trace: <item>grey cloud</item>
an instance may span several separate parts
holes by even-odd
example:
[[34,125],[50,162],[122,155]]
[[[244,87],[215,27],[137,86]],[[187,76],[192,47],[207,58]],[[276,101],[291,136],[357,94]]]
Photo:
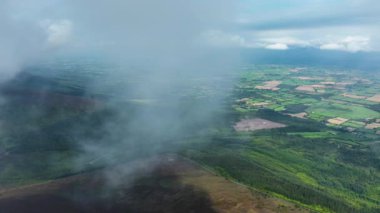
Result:
[[[186,129],[190,125],[205,125],[221,103],[217,98],[198,103],[191,102],[192,106],[183,107],[183,89],[196,79],[202,79],[200,88],[222,83],[221,89],[225,89],[232,85],[225,82],[215,82],[218,76],[230,71],[238,61],[234,51],[212,47],[203,40],[203,35],[206,31],[227,29],[234,15],[234,2],[230,0],[194,0],[190,1],[180,0],[163,0],[159,1],[143,0],[114,0],[110,1],[96,0],[62,0],[53,5],[36,1],[32,3],[46,7],[33,10],[33,14],[24,14],[19,17],[27,17],[38,23],[42,20],[56,20],[50,26],[37,37],[30,33],[31,39],[39,38],[40,42],[31,42],[38,46],[46,42],[60,43],[68,38],[67,33],[70,32],[70,41],[59,52],[64,55],[89,54],[99,53],[103,60],[113,64],[117,69],[110,67],[102,70],[103,77],[87,87],[89,93],[104,85],[106,81],[119,86],[116,93],[111,95],[107,103],[117,116],[109,117],[99,131],[104,133],[100,138],[90,140],[83,135],[84,127],[78,127],[71,135],[81,143],[84,153],[77,161],[79,167],[86,165],[88,159],[98,159],[107,163],[113,162],[113,156],[119,155],[143,158],[142,153],[158,153],[172,148],[174,139],[197,134]],[[126,110],[135,99],[161,103],[150,107],[136,107],[131,110]],[[31,47],[30,51],[44,59],[43,55]],[[27,35],[26,30],[16,34]],[[113,177],[112,173],[106,176]]]
[[[7,80],[13,76],[23,68],[23,67],[31,64],[50,53],[51,49],[48,43],[55,42],[55,46],[59,46],[57,42],[61,36],[60,45],[65,42],[62,39],[61,35],[63,31],[57,31],[60,26],[56,20],[52,20],[44,26],[40,25],[43,20],[32,14],[28,14],[27,7],[19,2],[15,2],[8,0],[2,0],[0,3],[0,56],[1,57],[0,64],[1,81]],[[38,1],[33,3],[39,5]],[[21,8],[27,10],[22,12]]]
[[347,22],[347,17],[319,17],[315,18],[305,18],[307,19],[299,18],[294,18],[282,20],[273,21],[257,23],[246,24],[242,25],[243,29],[250,30],[272,30],[305,29],[316,28],[321,27],[343,25],[350,25],[353,23],[351,22]]
[[[262,41],[270,39],[275,40],[297,40],[302,42],[297,44],[292,42],[280,42],[278,43],[292,47],[312,47],[326,49],[336,49],[344,51],[379,51],[379,40],[378,36],[379,32],[380,16],[377,12],[380,8],[379,2],[374,0],[344,0],[340,1],[331,1],[327,2],[321,1],[311,1],[307,3],[300,1],[292,7],[288,6],[277,10],[275,6],[262,11],[257,10],[254,14],[247,14],[238,23],[240,30],[237,34],[247,41],[257,45],[248,45],[254,47],[263,46]],[[347,38],[365,38],[366,41],[358,44],[355,40],[353,44],[346,45],[342,45]],[[277,44],[269,42],[270,45]],[[272,1],[274,6],[276,1]],[[264,46],[268,43],[264,41]]]
[[304,16],[302,13],[298,16],[297,15],[289,17],[279,17],[275,20],[265,20],[261,22],[254,22],[241,24],[242,29],[247,30],[283,30],[304,29],[308,29],[323,28],[341,26],[364,25],[375,25],[380,23],[380,16],[375,16],[371,14],[354,13],[342,14],[326,14]]

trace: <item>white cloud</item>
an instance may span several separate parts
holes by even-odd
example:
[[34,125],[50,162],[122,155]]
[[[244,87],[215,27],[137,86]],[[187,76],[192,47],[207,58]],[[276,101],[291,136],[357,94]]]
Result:
[[263,43],[270,44],[284,44],[288,46],[295,46],[304,47],[309,46],[311,45],[309,41],[303,40],[297,38],[289,37],[276,37],[274,38],[266,38],[259,40]]
[[325,50],[341,50],[345,48],[341,45],[336,43],[328,43],[326,44],[322,44],[320,47],[320,49]]
[[338,50],[352,52],[365,51],[369,51],[370,49],[370,39],[369,37],[359,36],[349,36],[340,39],[336,39],[335,41],[324,43],[320,45],[320,49],[325,50]]
[[[337,35],[331,36],[330,34],[322,35],[319,33],[317,33],[313,36],[308,36],[306,37],[301,34],[297,32],[285,31],[277,31],[273,32],[268,32],[256,34],[245,34],[245,37],[240,36],[244,42],[242,46],[248,48],[263,48],[275,50],[286,50],[290,48],[303,48],[307,47],[319,49],[324,50],[336,50],[349,52],[368,51],[376,51],[376,47],[375,49],[373,43],[371,36],[360,35]],[[291,34],[291,36],[286,36],[286,34]]]
[[48,37],[47,38],[47,42],[49,46],[50,47],[54,47],[61,46],[69,41],[72,34],[72,22],[69,20],[64,19],[64,20],[53,21],[51,20],[45,20],[41,23],[43,27],[44,27]]
[[297,38],[291,37],[266,37],[262,39],[258,39],[258,45],[255,46],[257,47],[269,49],[276,50],[286,50],[290,48],[288,47],[306,47],[311,45],[309,41],[303,40]]
[[[266,45],[280,43],[287,44],[289,48],[296,47],[309,47],[326,50],[335,50],[351,52],[366,51],[376,51],[380,52],[380,28],[378,27],[380,18],[379,11],[380,1],[376,0],[339,0],[325,1],[321,0],[309,1],[296,0],[292,1],[281,0],[249,0],[245,8],[250,8],[241,13],[236,22],[242,26],[240,34],[254,36],[257,42],[263,41],[262,48]],[[298,40],[286,39],[288,38],[294,38]],[[268,40],[274,37],[274,41]],[[249,36],[244,38],[249,40]]]
[[284,43],[277,43],[273,44],[270,44],[264,47],[267,49],[276,50],[285,50],[289,49],[288,45]]

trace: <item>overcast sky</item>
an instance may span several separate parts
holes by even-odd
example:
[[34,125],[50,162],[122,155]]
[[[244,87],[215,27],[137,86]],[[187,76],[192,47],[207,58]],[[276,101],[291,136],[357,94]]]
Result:
[[262,48],[285,51],[289,49],[304,48],[314,48],[328,51],[335,50],[350,52],[367,51],[380,51],[380,0],[241,0],[237,1],[225,0],[202,0],[185,1],[163,0],[157,1],[139,0],[42,0],[26,1],[0,0],[0,56],[3,60],[0,64],[0,69],[7,70],[16,69],[37,56],[49,55],[58,50],[66,49],[75,50],[107,47],[111,50],[120,47],[133,49],[133,55],[139,54],[144,55],[152,52],[152,56],[160,55],[164,52],[171,52],[168,57],[182,53],[195,51],[202,52],[194,46],[206,43],[214,46],[252,48]]
[[[237,11],[233,0],[162,0],[158,1],[146,0],[38,0],[28,1],[0,0],[0,70],[2,74],[0,79],[5,79],[11,77],[26,65],[32,64],[56,53],[65,54],[88,54],[99,53],[129,65],[148,66],[157,70],[175,70],[188,68],[194,70],[198,70],[205,65],[218,58],[213,45],[208,45],[205,33],[212,29],[224,30],[228,24],[234,24]],[[210,60],[206,60],[205,55],[208,55]]]
[[214,32],[214,34],[218,34],[220,42],[223,40],[229,40],[230,44],[238,45],[249,48],[257,48],[257,47],[280,50],[285,50],[290,48],[305,47],[311,47],[326,50],[337,50],[353,52],[362,51],[380,51],[380,1],[376,0],[264,0],[242,0],[243,3],[237,21],[239,27],[237,31],[233,32]]

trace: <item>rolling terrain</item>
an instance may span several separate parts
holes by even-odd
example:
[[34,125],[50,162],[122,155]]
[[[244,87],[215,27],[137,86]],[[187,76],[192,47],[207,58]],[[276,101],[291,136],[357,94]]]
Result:
[[118,173],[118,171],[127,169],[134,165],[128,164],[122,164],[105,169],[37,184],[5,190],[0,190],[0,200],[1,212],[11,213],[16,212],[123,212],[253,212],[308,212],[307,210],[296,206],[292,203],[269,197],[232,182],[204,170],[193,162],[174,155],[166,155],[139,162],[137,176],[120,175],[122,182],[116,186],[110,187],[103,173]]
[[[369,76],[357,71],[343,71],[331,70],[324,68],[298,68],[272,65],[247,68],[243,73],[240,83],[236,85],[231,102],[233,109],[224,126],[208,144],[205,140],[195,140],[183,154],[218,171],[221,175],[271,193],[275,196],[295,201],[319,212],[378,212],[380,208],[380,172],[380,155],[376,147],[380,138],[378,124],[380,114],[376,97],[379,92],[379,79]],[[235,131],[227,128],[234,126],[247,119],[266,119],[268,124],[275,122],[279,128],[252,128],[248,131]]]
[[[226,76],[217,76],[214,84],[196,78],[180,86],[178,90],[158,97],[140,97],[128,91],[121,93],[117,85],[105,82],[93,89],[94,79],[102,79],[101,66],[90,63],[80,65],[65,65],[48,76],[39,74],[49,69],[52,65],[21,74],[1,88],[4,101],[1,106],[2,130],[0,145],[0,206],[18,212],[28,209],[68,209],[73,212],[90,212],[95,209],[121,211],[127,206],[131,211],[172,212],[179,208],[186,212],[300,212],[308,211],[323,212],[378,212],[380,208],[380,138],[379,134],[380,110],[377,97],[380,93],[379,80],[359,71],[344,71],[348,75],[342,75],[340,70],[325,68],[278,66],[247,66],[242,71]],[[180,118],[155,123],[157,113],[161,116]],[[132,122],[135,113],[147,113],[146,119]],[[225,85],[237,78],[233,90],[226,90]],[[160,125],[160,131],[154,132],[151,125]],[[137,79],[127,76],[131,85]],[[125,173],[126,168],[134,168],[132,173]],[[206,111],[217,105],[217,111]],[[109,174],[121,174],[115,177],[109,179]],[[180,120],[182,125],[172,125]],[[146,160],[161,155],[153,161]],[[147,206],[153,206],[150,210],[143,209]],[[133,141],[138,134],[138,143]],[[75,67],[82,72],[73,71]]]

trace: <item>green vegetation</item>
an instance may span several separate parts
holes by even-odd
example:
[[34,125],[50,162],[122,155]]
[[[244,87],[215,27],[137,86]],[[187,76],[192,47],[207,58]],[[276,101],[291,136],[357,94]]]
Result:
[[[253,118],[257,117],[286,124],[286,128],[275,129],[241,133],[228,130],[229,123],[216,134],[212,140],[193,141],[183,150],[183,154],[213,169],[222,175],[283,199],[287,199],[305,206],[318,212],[380,212],[380,149],[377,142],[380,138],[374,130],[365,129],[366,124],[376,122],[380,115],[378,104],[366,100],[344,97],[343,94],[364,95],[369,96],[380,93],[380,79],[376,79],[371,76],[367,76],[372,81],[371,86],[367,86],[368,82],[363,80],[366,76],[352,71],[344,71],[344,76],[335,70],[309,68],[296,73],[290,72],[290,67],[272,66],[257,66],[244,73],[232,96],[235,115],[229,120],[237,120],[248,117]],[[254,88],[259,85],[272,80],[282,81],[282,85],[277,86],[281,89],[276,91]],[[325,89],[323,93],[310,93],[306,91],[296,91],[295,88],[302,85],[319,85]],[[329,118],[345,117],[348,121],[341,124],[331,125],[327,123]],[[305,118],[292,117],[287,114],[306,113]],[[322,82],[335,82],[331,86]],[[355,83],[352,79],[358,79]]]
[[357,120],[365,119],[369,119],[380,118],[380,113],[366,108],[362,106],[359,106],[351,104],[343,104],[327,102],[321,102],[319,103],[314,104],[306,111],[312,116],[321,117],[325,118],[329,118],[340,117],[350,119],[359,119]]
[[[203,141],[199,140],[190,142],[183,152],[184,155],[197,161],[208,167],[213,168],[222,175],[273,195],[299,202],[316,211],[324,212],[328,209],[334,212],[378,212],[380,207],[378,190],[372,187],[380,185],[380,161],[368,146],[357,144],[353,145],[344,141],[348,139],[356,141],[360,139],[352,135],[347,137],[345,133],[328,132],[325,128],[309,122],[289,119],[289,127],[282,129],[262,130],[254,133],[236,134],[229,132],[220,132],[218,137],[214,137],[210,143],[207,139]],[[301,132],[306,129],[319,129],[319,132]],[[298,128],[300,132],[294,132]],[[289,130],[293,133],[285,133]]]
[[300,136],[304,138],[314,139],[321,138],[328,138],[333,135],[336,135],[332,132],[290,132],[292,133],[287,133],[288,136]]
[[[69,105],[70,100],[65,100],[63,104],[57,100],[41,103],[31,103],[24,99],[10,98],[9,105],[2,106],[3,118],[7,122],[3,129],[7,134],[3,134],[0,143],[0,183],[5,187],[38,182],[70,175],[105,166],[101,159],[107,158],[108,162],[115,163],[131,158],[135,155],[150,156],[143,146],[160,146],[163,140],[168,147],[164,152],[178,152],[225,177],[276,197],[294,202],[318,212],[339,212],[343,213],[358,212],[380,212],[380,137],[375,129],[365,129],[368,124],[379,122],[380,114],[380,104],[353,96],[346,98],[343,94],[359,95],[368,97],[380,93],[380,79],[353,71],[342,71],[330,69],[307,68],[293,73],[291,67],[281,66],[253,66],[243,72],[241,79],[226,99],[223,110],[210,116],[209,122],[193,121],[182,128],[187,133],[165,142],[166,138],[148,138],[140,142],[138,146],[127,145],[117,153],[104,153],[100,156],[83,156],[83,148],[75,137],[87,140],[90,149],[92,144],[111,146],[124,138],[111,137],[116,141],[102,141],[103,137],[110,133],[101,131],[105,120],[117,120],[120,116],[114,112],[112,106],[102,102],[101,106],[89,104],[83,94],[79,96],[76,86],[74,91],[60,83],[60,92],[68,91],[77,95],[86,106]],[[127,116],[149,109],[165,108],[157,111],[171,113],[171,101],[135,97],[121,104]],[[216,94],[221,91],[215,89],[191,86],[198,89],[186,95],[181,94],[180,106],[184,109],[177,115],[189,120],[195,120],[188,111],[196,106],[194,100],[209,101],[211,94]],[[259,130],[252,132],[236,132],[233,127],[236,122],[248,118],[259,118],[285,124],[284,128]],[[282,81],[277,90],[257,89],[256,86],[272,80]],[[326,91],[322,93],[296,90],[297,86],[316,85]],[[328,119],[338,117],[349,119],[345,123],[328,125]],[[134,134],[136,129],[129,130],[127,125],[124,134]],[[205,107],[198,107],[198,111],[204,111]],[[173,128],[173,123],[168,123],[167,127]],[[144,136],[150,133],[142,131]],[[114,159],[109,161],[111,155]]]

